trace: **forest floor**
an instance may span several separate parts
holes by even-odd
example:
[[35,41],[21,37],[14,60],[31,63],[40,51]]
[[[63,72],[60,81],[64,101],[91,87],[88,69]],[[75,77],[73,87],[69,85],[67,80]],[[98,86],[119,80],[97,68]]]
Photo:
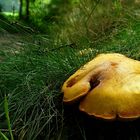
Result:
[[8,51],[15,48],[17,49],[22,46],[22,37],[18,36],[20,35],[7,34],[5,35],[0,35],[0,50],[3,50]]
[[[64,107],[62,101],[61,89],[63,82],[81,66],[90,60],[98,54],[103,53],[121,53],[135,59],[140,60],[140,22],[134,18],[128,20],[126,25],[119,24],[119,25],[107,34],[95,41],[86,41],[87,37],[79,36],[75,39],[76,49],[65,44],[62,47],[58,40],[58,44],[49,39],[48,36],[41,34],[7,34],[9,33],[0,34],[0,59],[1,63],[0,68],[0,93],[1,91],[0,100],[0,117],[2,118],[0,121],[0,129],[6,129],[7,125],[2,108],[3,108],[3,101],[4,95],[7,95],[8,99],[11,123],[15,138],[32,140],[41,139],[49,139],[54,140],[58,139],[63,140],[77,140],[81,139],[86,140],[90,139],[93,134],[93,130],[95,130],[94,134],[94,138],[99,140],[110,139],[121,140],[119,139],[136,140],[140,139],[139,128],[139,121],[135,121],[130,123],[119,123],[121,122],[109,123],[94,120],[90,121],[86,119],[75,109]],[[111,137],[110,132],[114,135]],[[128,130],[125,133],[124,130]]]
[[[24,49],[26,46],[30,44],[31,45],[35,46],[40,44],[40,37],[41,39],[41,43],[42,43],[46,44],[44,43],[47,42],[42,39],[44,35],[42,33],[42,35],[26,34],[13,34],[8,33],[4,34],[0,34],[0,51],[2,54],[17,54],[21,52],[20,51]],[[1,56],[0,55],[0,60],[3,60],[4,58],[4,55],[3,56],[3,57]]]

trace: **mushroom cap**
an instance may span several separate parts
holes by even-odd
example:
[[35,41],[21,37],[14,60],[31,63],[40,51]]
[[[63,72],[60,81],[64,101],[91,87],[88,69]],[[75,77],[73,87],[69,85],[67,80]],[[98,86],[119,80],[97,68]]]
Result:
[[118,118],[121,119],[134,119],[140,117],[140,61],[134,60],[127,57],[121,54],[116,53],[113,53],[109,54],[101,54],[96,57],[78,70],[64,82],[62,89],[62,91],[64,94],[63,101],[66,102],[72,103],[75,101],[80,100],[79,110],[86,112],[88,114],[99,118],[106,119],[110,120]]

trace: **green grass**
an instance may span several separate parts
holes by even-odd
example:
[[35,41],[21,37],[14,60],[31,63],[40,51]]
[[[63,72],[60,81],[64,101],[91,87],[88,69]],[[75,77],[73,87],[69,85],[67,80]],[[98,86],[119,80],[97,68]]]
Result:
[[0,136],[2,140],[8,140],[8,139],[0,130]]
[[[70,28],[65,25],[63,29],[62,27],[60,33],[55,32],[61,25],[54,27],[51,36],[39,35],[29,35],[19,38],[15,36],[13,42],[6,45],[12,46],[12,47],[5,50],[4,44],[0,44],[3,49],[0,49],[0,53],[2,58],[0,65],[0,118],[0,128],[2,132],[1,135],[6,135],[9,139],[9,134],[3,130],[7,130],[7,123],[4,112],[4,102],[5,94],[8,98],[9,110],[9,114],[11,125],[11,129],[15,139],[26,140],[75,140],[87,140],[92,137],[97,140],[110,139],[121,140],[119,139],[136,140],[140,140],[139,129],[140,129],[139,120],[128,122],[121,122],[117,121],[113,122],[106,122],[89,117],[79,111],[78,110],[78,105],[64,105],[62,100],[63,96],[61,89],[63,82],[81,66],[96,56],[97,54],[102,53],[116,52],[124,54],[135,59],[140,60],[140,23],[138,18],[133,18],[135,15],[126,15],[118,18],[121,20],[110,24],[109,28],[104,27],[105,31],[98,28],[98,34],[94,37],[92,33],[87,36],[84,32],[86,27],[79,26],[79,24],[76,20],[76,28],[73,24],[73,19]],[[17,42],[23,43],[18,51],[19,52],[11,45]],[[78,27],[81,29],[74,32]],[[90,25],[90,30],[94,30]],[[10,40],[6,36],[5,39]]]
[[[15,140],[14,139],[12,132],[10,121],[9,114],[8,105],[8,101],[6,96],[5,95],[4,102],[4,110],[7,122],[8,128],[8,132],[9,130],[11,140]],[[5,134],[1,132],[1,129],[0,131],[0,138],[4,140],[8,140],[8,139]]]
[[10,120],[9,116],[8,103],[7,97],[5,96],[4,104],[4,108],[6,116],[7,123],[8,125],[8,129],[10,134],[11,140],[15,140],[14,139],[12,132]]

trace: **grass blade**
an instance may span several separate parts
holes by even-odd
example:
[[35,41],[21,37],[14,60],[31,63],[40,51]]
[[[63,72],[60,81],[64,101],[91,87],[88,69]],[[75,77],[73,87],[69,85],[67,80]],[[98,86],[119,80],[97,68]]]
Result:
[[6,96],[5,95],[4,106],[5,112],[8,126],[8,128],[11,138],[11,140],[14,140],[11,127],[10,122],[9,114],[8,107],[8,101]]
[[3,134],[0,130],[0,135],[3,139],[4,140],[10,140]]

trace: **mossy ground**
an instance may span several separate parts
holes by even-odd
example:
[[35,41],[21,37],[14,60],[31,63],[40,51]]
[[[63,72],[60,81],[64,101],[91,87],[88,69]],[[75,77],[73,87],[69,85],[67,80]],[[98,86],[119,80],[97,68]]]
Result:
[[62,101],[62,96],[61,89],[63,82],[81,66],[93,58],[98,54],[103,53],[110,53],[112,52],[121,53],[135,59],[140,60],[140,24],[139,17],[135,17],[134,15],[125,15],[125,18],[120,18],[120,22],[115,22],[114,27],[111,23],[110,29],[106,30],[101,34],[101,29],[98,33],[102,36],[97,37],[92,40],[91,36],[83,36],[80,32],[82,31],[76,31],[80,34],[75,33],[75,39],[72,33],[75,29],[70,32],[72,34],[60,34],[60,36],[55,35],[55,30],[59,27],[58,25],[49,37],[49,35],[28,33],[23,35],[18,33],[12,35],[6,32],[0,35],[0,97],[0,129],[8,136],[7,128],[7,124],[4,113],[4,96],[7,96],[9,104],[9,113],[13,132],[15,139],[24,140],[22,139],[33,140],[39,139],[50,140],[77,140],[82,139],[87,140],[91,139],[102,140],[106,139],[119,140],[139,140],[140,138],[139,130],[140,130],[139,120],[128,122],[122,122],[118,121],[112,122],[107,122],[88,117],[88,116],[78,111],[77,104],[72,106],[64,105]]

